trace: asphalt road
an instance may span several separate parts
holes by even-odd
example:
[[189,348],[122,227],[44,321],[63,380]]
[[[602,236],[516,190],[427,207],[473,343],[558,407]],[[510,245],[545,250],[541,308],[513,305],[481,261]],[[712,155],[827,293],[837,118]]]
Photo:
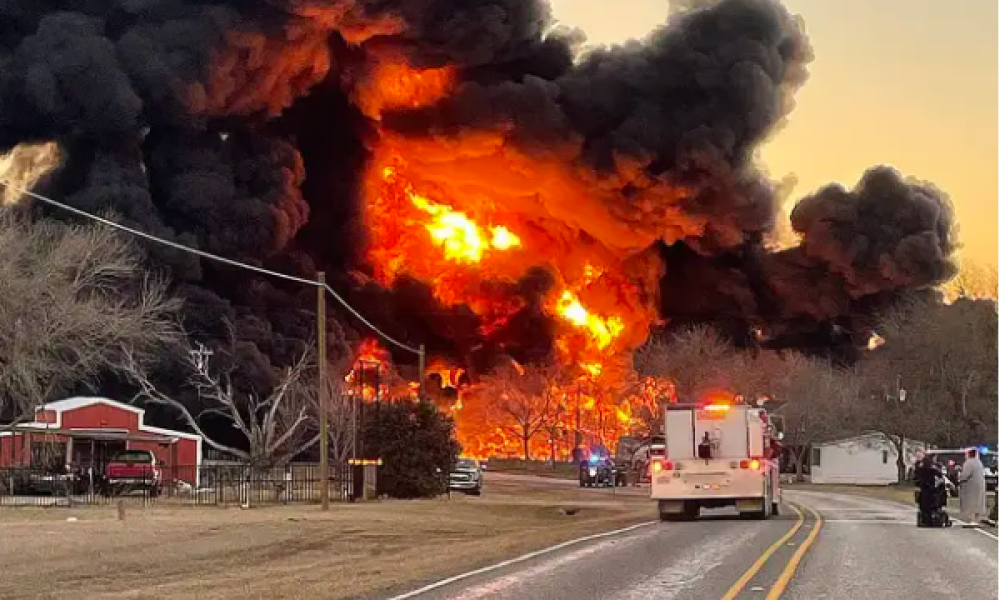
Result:
[[[851,496],[800,492],[786,494],[781,516],[768,521],[742,521],[731,511],[709,511],[697,522],[655,523],[621,534],[586,542],[485,573],[468,577],[409,597],[415,600],[646,600],[777,600],[813,600],[914,599],[983,600],[997,597],[997,542],[994,530],[981,531],[956,527],[946,530],[916,529],[915,512],[900,504]],[[818,533],[816,514],[823,518]]]
[[825,521],[820,537],[802,566],[784,598],[788,600],[828,600],[874,598],[984,600],[998,598],[998,545],[995,529],[963,529],[958,524],[949,529],[917,529],[915,511],[899,504],[850,496],[802,492],[789,496],[819,510]]

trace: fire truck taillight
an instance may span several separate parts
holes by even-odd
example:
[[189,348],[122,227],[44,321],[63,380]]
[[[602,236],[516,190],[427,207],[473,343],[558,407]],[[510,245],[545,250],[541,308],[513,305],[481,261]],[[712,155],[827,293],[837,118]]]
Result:
[[674,466],[671,461],[663,460],[665,461],[653,461],[653,471],[658,472],[666,470],[667,471],[673,470]]
[[760,460],[756,459],[749,460],[741,460],[738,466],[742,469],[759,470],[761,466]]

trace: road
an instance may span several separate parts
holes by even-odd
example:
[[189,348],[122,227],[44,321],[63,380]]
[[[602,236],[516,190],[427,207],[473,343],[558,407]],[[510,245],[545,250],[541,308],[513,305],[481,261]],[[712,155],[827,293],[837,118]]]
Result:
[[978,600],[997,598],[997,542],[995,530],[965,529],[957,526],[946,530],[917,529],[914,510],[893,502],[828,493],[787,492],[781,516],[768,521],[742,521],[731,511],[707,511],[699,522],[653,523],[624,533],[584,542],[499,568],[396,597],[418,600],[645,600],[748,600],[860,600],[864,598]]

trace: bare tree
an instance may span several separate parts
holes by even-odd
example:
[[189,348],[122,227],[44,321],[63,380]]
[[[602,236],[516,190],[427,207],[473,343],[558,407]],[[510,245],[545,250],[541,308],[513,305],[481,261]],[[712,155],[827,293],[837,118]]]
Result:
[[790,449],[790,457],[798,480],[802,480],[808,451],[814,443],[857,432],[859,427],[858,412],[860,381],[853,372],[838,369],[828,362],[792,354],[785,357],[780,373],[772,387],[779,407],[773,413],[784,421],[784,445]]
[[[189,383],[197,393],[201,407],[197,411],[158,387],[130,351],[125,354],[125,368],[132,381],[139,389],[135,400],[166,406],[177,412],[192,429],[212,447],[237,457],[254,466],[265,467],[283,463],[316,444],[319,439],[316,423],[316,380],[308,375],[315,370],[310,363],[311,352],[303,352],[293,365],[279,374],[271,391],[265,395],[243,390],[232,381],[233,368],[212,369],[207,348],[198,342],[188,345],[183,363]],[[202,420],[209,415],[225,420],[238,431],[246,443],[244,448],[224,444],[207,432],[202,425]]]
[[953,279],[943,286],[945,294],[952,300],[960,298],[977,298],[981,299],[990,298],[996,300],[998,296],[998,272],[995,266],[988,264],[982,264],[967,260],[962,260],[958,274]]
[[7,211],[0,214],[0,332],[0,418],[7,422],[0,429],[10,428],[33,417],[35,408],[79,387],[94,389],[101,377],[116,374],[124,348],[129,348],[136,364],[146,365],[179,339],[173,318],[179,303],[169,298],[164,283],[145,273],[139,251],[108,229],[66,224],[50,220],[34,221]]
[[731,367],[737,357],[731,345],[709,327],[699,326],[678,334],[668,341],[656,341],[639,350],[634,357],[635,370],[642,376],[648,376],[672,382],[678,397],[681,401],[690,401],[705,390],[730,386],[732,373]]
[[997,315],[995,301],[960,298],[950,305],[922,302],[903,307],[887,315],[881,323],[880,332],[886,341],[863,364],[867,399],[867,418],[873,429],[881,431],[897,450],[900,475],[904,477],[906,468],[900,456],[908,440],[951,446],[995,441],[997,416]]
[[489,397],[488,411],[490,420],[496,423],[499,428],[516,436],[523,444],[524,460],[531,460],[530,442],[538,433],[546,430],[557,418],[559,402],[564,393],[561,386],[565,381],[565,371],[559,366],[522,366],[511,364],[500,368],[483,380],[481,392]]
[[663,426],[663,411],[662,402],[666,399],[673,397],[675,389],[673,382],[666,378],[650,376],[641,377],[633,372],[612,391],[627,405],[630,418],[630,434],[646,438],[662,432]]
[[774,383],[772,379],[775,373],[780,371],[781,360],[777,355],[767,352],[737,352],[730,343],[709,327],[699,326],[678,334],[668,341],[657,341],[641,349],[634,357],[635,367],[640,376],[651,377],[659,381],[668,381],[673,384],[673,391],[680,402],[694,402],[707,391],[724,391],[734,394],[753,395],[767,393]]
[[[328,400],[327,404],[328,434],[330,458],[334,464],[345,464],[351,457],[357,434],[357,404],[360,400],[346,394],[343,379],[334,375],[339,370],[330,368],[327,383]],[[320,415],[318,389],[315,383],[317,376],[311,372],[305,380],[306,384],[304,395],[309,399],[310,415]],[[319,442],[319,422],[315,419],[310,419],[311,437],[305,440],[303,447],[308,448]]]

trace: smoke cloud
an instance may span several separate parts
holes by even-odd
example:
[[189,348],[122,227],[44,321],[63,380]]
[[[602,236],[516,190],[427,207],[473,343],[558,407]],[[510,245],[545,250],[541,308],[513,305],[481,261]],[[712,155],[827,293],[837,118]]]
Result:
[[[0,153],[26,142],[58,141],[63,161],[36,188],[88,211],[110,211],[125,224],[225,256],[309,276],[320,268],[377,324],[396,337],[486,369],[501,351],[530,361],[551,352],[553,325],[544,308],[544,296],[593,261],[617,284],[587,297],[590,306],[674,322],[723,322],[739,343],[763,323],[792,344],[835,344],[831,331],[863,326],[861,316],[906,291],[936,285],[953,275],[954,223],[948,199],[931,185],[911,182],[888,168],[876,167],[852,190],[830,185],[801,200],[790,217],[801,244],[776,253],[764,247],[780,211],[775,186],[753,163],[754,151],[792,111],[794,92],[805,83],[812,51],[798,19],[774,0],[725,0],[687,4],[645,39],[580,53],[581,34],[554,28],[547,4],[539,0],[256,0],[228,1],[43,0],[0,5]],[[514,308],[486,328],[483,312],[442,302],[419,277],[379,283],[364,252],[381,234],[366,227],[366,174],[372,165],[400,158],[410,179],[444,197],[490,209],[491,216],[515,222],[529,252],[496,273],[484,267],[477,292]],[[191,301],[190,327],[217,338],[216,319],[228,316],[261,356],[277,365],[290,361],[287,340],[310,337],[309,291],[150,246],[151,264],[171,272],[179,293]],[[333,357],[355,334],[332,323]],[[637,344],[649,333],[641,327],[629,333]]]

